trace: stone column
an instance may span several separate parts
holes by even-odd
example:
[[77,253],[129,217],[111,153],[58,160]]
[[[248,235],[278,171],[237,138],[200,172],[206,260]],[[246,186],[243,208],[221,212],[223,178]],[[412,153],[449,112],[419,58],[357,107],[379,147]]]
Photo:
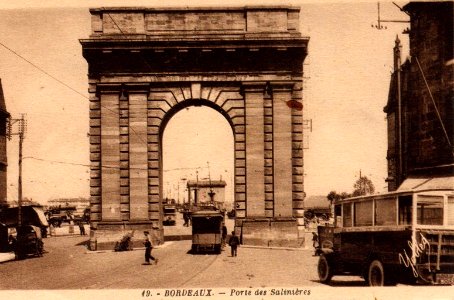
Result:
[[101,221],[121,221],[120,202],[120,151],[119,108],[120,84],[98,84],[97,87],[100,99],[101,121],[101,211]]
[[265,82],[243,82],[243,88],[245,103],[245,120],[246,124],[245,128],[246,138],[245,145],[246,143],[246,218],[265,217],[265,198],[264,155],[264,103],[263,99],[265,86]]
[[292,218],[292,109],[288,104],[291,99],[291,95],[293,83],[281,82],[271,83],[273,98],[273,149],[274,153],[273,157],[274,177],[274,217],[279,218]]
[[126,84],[126,89],[128,94],[129,106],[129,200],[130,220],[148,220],[148,176],[147,119],[147,101],[149,90],[149,83],[142,84]]

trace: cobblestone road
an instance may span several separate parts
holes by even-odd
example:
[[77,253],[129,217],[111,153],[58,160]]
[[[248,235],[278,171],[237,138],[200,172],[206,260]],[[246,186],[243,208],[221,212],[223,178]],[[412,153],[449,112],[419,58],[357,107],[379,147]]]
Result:
[[21,261],[12,261],[0,264],[0,289],[71,289],[154,288],[203,287],[227,287],[231,286],[252,287],[281,286],[303,286],[318,285],[315,268],[317,260],[310,251],[295,251],[263,249],[240,247],[238,257],[231,258],[228,248],[219,255],[197,255],[187,254],[190,247],[190,241],[167,242],[163,245],[153,250],[153,255],[159,258],[159,265],[142,265],[144,253],[143,249],[125,252],[112,252],[88,253],[84,245],[88,237],[71,236],[44,238],[46,252],[43,257],[26,259]]

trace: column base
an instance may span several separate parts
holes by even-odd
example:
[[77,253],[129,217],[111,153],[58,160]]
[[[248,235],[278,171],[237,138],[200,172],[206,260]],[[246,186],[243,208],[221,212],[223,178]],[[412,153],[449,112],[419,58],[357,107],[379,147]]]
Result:
[[295,218],[277,218],[269,219],[261,218],[263,219],[256,218],[254,219],[244,219],[240,228],[236,228],[240,233],[242,243],[246,245],[250,245],[272,247],[290,247],[299,248],[304,247],[304,241],[299,236],[297,222]]
[[96,250],[114,250],[116,243],[120,241],[128,233],[131,237],[132,247],[135,248],[143,247],[144,231],[148,231],[155,245],[163,243],[163,231],[162,226],[156,226],[157,221],[104,221],[100,222],[91,222],[90,235],[89,250],[95,251]]

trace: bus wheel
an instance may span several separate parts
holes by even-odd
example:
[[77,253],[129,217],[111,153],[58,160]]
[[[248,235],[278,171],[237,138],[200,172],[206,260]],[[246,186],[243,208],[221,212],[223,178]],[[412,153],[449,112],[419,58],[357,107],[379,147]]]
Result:
[[317,269],[320,282],[328,284],[331,280],[333,275],[333,269],[328,260],[324,254],[321,254],[319,260]]
[[369,286],[384,286],[384,281],[385,283],[384,276],[384,269],[382,263],[378,260],[373,260],[369,266],[368,276],[368,280]]

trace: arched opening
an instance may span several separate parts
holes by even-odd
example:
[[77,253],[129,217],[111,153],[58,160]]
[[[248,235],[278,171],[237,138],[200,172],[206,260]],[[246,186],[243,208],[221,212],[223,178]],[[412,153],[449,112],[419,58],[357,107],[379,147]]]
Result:
[[[161,192],[163,204],[163,221],[164,235],[168,237],[173,236],[189,236],[191,232],[190,222],[184,220],[184,211],[190,211],[194,209],[194,205],[199,207],[208,204],[215,204],[229,212],[234,208],[234,140],[231,122],[223,112],[211,102],[202,100],[186,100],[174,107],[167,113],[160,128],[162,173]],[[232,231],[234,227],[234,218],[230,219],[225,215],[227,230]],[[172,220],[172,207],[176,207],[175,218],[175,224]]]

